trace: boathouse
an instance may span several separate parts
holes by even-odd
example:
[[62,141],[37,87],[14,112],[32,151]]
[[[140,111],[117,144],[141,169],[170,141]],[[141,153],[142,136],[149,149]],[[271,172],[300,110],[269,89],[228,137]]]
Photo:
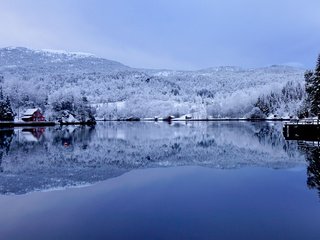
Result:
[[41,112],[42,111],[38,108],[34,108],[32,109],[27,109],[23,115],[22,120],[26,122],[41,122],[45,121],[45,118]]

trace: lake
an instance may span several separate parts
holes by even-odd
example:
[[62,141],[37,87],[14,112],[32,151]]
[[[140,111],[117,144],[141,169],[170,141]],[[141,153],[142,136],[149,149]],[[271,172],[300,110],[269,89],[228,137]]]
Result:
[[282,135],[282,123],[270,122],[175,122],[171,124],[159,122],[107,122],[98,124],[94,127],[50,127],[46,128],[6,129],[0,130],[0,239],[318,239],[320,234],[320,148],[316,143],[306,142],[286,141]]

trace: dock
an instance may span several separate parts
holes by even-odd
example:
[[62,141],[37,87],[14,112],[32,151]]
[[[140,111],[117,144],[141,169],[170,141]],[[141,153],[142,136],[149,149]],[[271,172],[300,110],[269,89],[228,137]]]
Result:
[[283,128],[283,134],[286,140],[295,140],[316,141],[320,141],[320,120],[318,119],[306,119],[302,120],[296,120],[288,122],[285,122]]

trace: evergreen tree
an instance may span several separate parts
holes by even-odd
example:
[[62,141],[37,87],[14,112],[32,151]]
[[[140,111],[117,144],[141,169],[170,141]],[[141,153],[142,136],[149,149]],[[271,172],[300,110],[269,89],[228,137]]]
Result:
[[265,102],[263,98],[259,97],[257,101],[254,106],[258,108],[267,116],[270,114],[270,108],[266,102]]
[[317,61],[317,63],[316,68],[313,75],[312,79],[313,85],[313,92],[312,107],[312,111],[316,116],[319,112],[320,114],[320,54]]
[[5,121],[6,105],[5,101],[4,100],[3,91],[1,86],[0,88],[0,121]]
[[14,114],[12,109],[10,100],[8,96],[7,96],[6,100],[5,109],[5,117],[6,121],[13,121],[14,119]]
[[10,99],[7,97],[5,100],[4,97],[3,91],[1,86],[0,89],[0,121],[13,121],[14,119],[14,114],[12,110]]
[[312,115],[311,112],[311,105],[313,97],[314,84],[313,83],[313,72],[309,70],[307,70],[304,75],[305,81],[305,88],[306,96],[304,101],[301,107],[298,111],[297,114],[299,118],[306,118]]
[[78,102],[77,111],[76,117],[77,116],[81,122],[95,122],[94,113],[94,112],[91,106],[90,106],[86,96],[82,96],[82,97],[79,103]]
[[0,88],[0,100],[4,100],[4,98],[2,86]]
[[311,115],[317,116],[320,112],[320,56],[319,54],[317,61],[316,67],[314,72],[308,70],[305,74],[305,89],[307,94],[306,101],[306,106],[310,106],[310,109]]
[[7,121],[5,120],[6,106],[5,101],[0,99],[0,121]]
[[315,72],[315,75],[320,76],[320,53],[318,56]]

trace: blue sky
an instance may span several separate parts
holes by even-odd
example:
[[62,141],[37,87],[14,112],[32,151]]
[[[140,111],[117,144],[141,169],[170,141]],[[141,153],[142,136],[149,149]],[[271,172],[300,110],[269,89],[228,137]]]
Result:
[[214,66],[231,65],[247,67],[257,67],[275,64],[288,64],[299,65],[309,68],[313,67],[317,56],[320,51],[320,0],[314,0],[157,0],[26,0],[0,0],[0,46],[22,46],[40,49],[59,49],[92,53],[99,56],[118,61],[133,67],[182,69],[200,69]]

